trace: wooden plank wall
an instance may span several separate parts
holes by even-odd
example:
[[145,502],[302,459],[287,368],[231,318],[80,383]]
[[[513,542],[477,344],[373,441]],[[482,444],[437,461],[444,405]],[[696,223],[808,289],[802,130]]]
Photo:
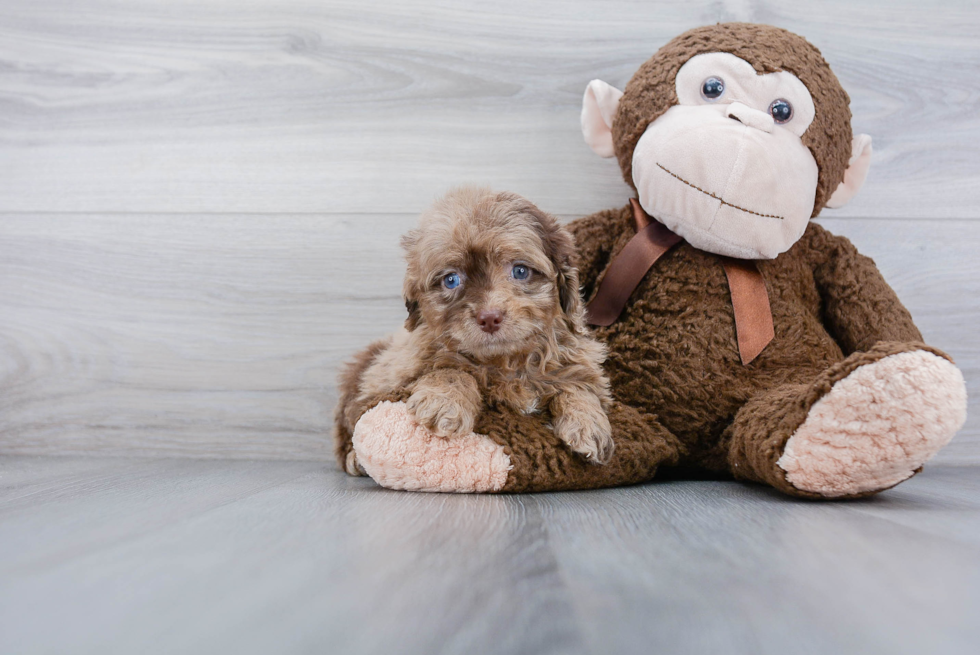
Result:
[[939,457],[946,462],[980,462],[980,347],[975,336],[980,319],[980,57],[980,10],[972,0],[929,5],[910,0],[713,2],[393,2],[278,0],[86,1],[6,0],[0,7],[0,453],[85,453],[207,457],[327,459],[336,366],[355,349],[396,327],[402,319],[398,239],[428,202],[454,183],[475,182],[517,191],[567,219],[623,203],[628,193],[613,162],[595,157],[580,138],[578,123],[582,90],[597,76],[621,88],[640,63],[672,36],[697,25],[732,19],[772,23],[803,34],[822,50],[851,95],[855,129],[875,137],[874,165],[864,190],[849,206],[819,219],[877,260],[932,342],[953,354],[968,376],[972,415],[964,432]]

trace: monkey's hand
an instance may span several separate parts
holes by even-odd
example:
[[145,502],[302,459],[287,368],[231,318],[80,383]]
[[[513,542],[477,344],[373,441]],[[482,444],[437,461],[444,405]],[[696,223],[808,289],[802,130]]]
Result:
[[418,422],[436,435],[442,437],[452,437],[465,435],[471,433],[476,419],[482,407],[482,399],[475,379],[466,372],[448,369],[437,369],[421,377],[410,386],[412,393],[407,402],[407,408],[415,417]]
[[605,464],[611,459],[614,451],[614,445],[610,423],[598,397],[586,391],[577,390],[565,392],[555,397],[551,403],[555,434],[574,451],[581,454],[594,464]]

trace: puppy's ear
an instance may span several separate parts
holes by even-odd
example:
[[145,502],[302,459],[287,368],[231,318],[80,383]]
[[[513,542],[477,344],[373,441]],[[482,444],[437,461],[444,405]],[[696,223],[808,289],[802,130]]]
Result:
[[577,252],[573,236],[557,219],[528,202],[525,211],[536,219],[543,249],[545,253],[551,261],[556,272],[556,284],[558,289],[560,306],[571,328],[576,331],[584,330],[584,308],[581,297],[577,265]]
[[561,309],[571,330],[579,333],[585,331],[584,320],[584,307],[581,297],[577,267],[577,251],[573,236],[555,217],[543,211],[524,197],[510,192],[500,192],[495,200],[508,205],[514,211],[530,216],[541,240],[543,252],[551,261],[556,273],[556,281]]
[[413,331],[418,325],[421,320],[421,314],[418,301],[405,299],[406,308],[408,312],[408,316],[405,322],[405,328],[409,331]]
[[576,253],[573,237],[561,225],[556,225],[557,229],[553,232],[545,234],[543,239],[546,250],[557,272],[556,283],[558,287],[560,304],[563,311],[570,321],[573,327],[581,327],[583,308],[580,291],[578,272],[576,266]]
[[422,319],[419,302],[422,291],[419,278],[419,269],[417,251],[418,243],[420,234],[418,230],[413,230],[401,237],[401,245],[404,250],[407,263],[407,268],[403,286],[403,297],[408,314],[404,327],[409,331],[416,330]]
[[563,312],[571,318],[579,318],[583,311],[578,273],[574,267],[559,269],[558,280],[560,301]]

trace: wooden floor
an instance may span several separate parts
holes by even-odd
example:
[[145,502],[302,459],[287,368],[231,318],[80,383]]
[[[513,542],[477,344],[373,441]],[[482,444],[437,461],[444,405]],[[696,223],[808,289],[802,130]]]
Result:
[[[347,0],[4,0],[0,5],[0,653],[864,653],[976,653],[980,637],[980,11],[975,0],[703,0],[381,1]],[[328,442],[337,367],[355,350],[403,321],[399,239],[427,203],[452,185],[470,181],[522,193],[565,220],[625,203],[629,193],[614,162],[594,157],[579,133],[580,101],[587,82],[598,77],[621,88],[638,66],[668,39],[691,27],[730,19],[772,23],[803,34],[822,50],[851,96],[855,130],[873,135],[875,151],[867,185],[852,203],[817,219],[873,257],[911,311],[929,343],[950,352],[966,375],[970,401],[968,425],[921,476],[874,500],[833,504],[802,503],[753,486],[705,481],[667,482],[600,492],[498,497],[455,497],[388,492],[335,471]]]
[[869,654],[976,653],[980,632],[980,472],[976,467],[938,466],[879,498],[844,503],[815,503],[787,499],[766,488],[729,482],[665,482],[615,490],[523,496],[463,496],[390,492],[321,463],[131,459],[10,457],[0,464],[0,653],[397,653],[401,655],[509,653],[620,653]]

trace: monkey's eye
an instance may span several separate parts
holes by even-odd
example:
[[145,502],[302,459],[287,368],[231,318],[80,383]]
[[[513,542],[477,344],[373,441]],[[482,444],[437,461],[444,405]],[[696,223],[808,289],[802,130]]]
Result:
[[525,265],[521,264],[515,264],[512,269],[512,275],[514,279],[521,280],[527,280],[530,276],[531,272],[529,267]]
[[783,99],[777,99],[770,104],[769,111],[776,123],[785,123],[792,119],[793,113],[792,105],[787,101]]
[[459,287],[461,283],[461,279],[458,273],[453,272],[445,275],[442,282],[444,287],[451,290]]
[[725,89],[725,85],[722,79],[715,77],[709,77],[702,83],[701,92],[702,97],[710,101],[716,100],[722,96]]

